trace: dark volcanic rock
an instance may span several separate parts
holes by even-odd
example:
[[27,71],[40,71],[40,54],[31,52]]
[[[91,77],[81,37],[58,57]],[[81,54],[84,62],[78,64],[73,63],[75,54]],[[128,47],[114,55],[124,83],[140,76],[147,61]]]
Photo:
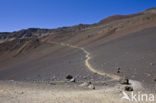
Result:
[[133,87],[129,86],[127,86],[123,89],[125,89],[125,91],[133,91]]
[[74,77],[71,75],[67,75],[66,78],[68,80],[72,79]]

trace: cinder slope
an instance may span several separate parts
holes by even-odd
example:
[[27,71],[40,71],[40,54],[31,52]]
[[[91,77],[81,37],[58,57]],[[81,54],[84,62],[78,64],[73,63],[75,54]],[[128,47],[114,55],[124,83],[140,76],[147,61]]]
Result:
[[[152,80],[156,72],[154,71],[155,65],[155,35],[156,19],[155,8],[140,12],[142,13],[137,14],[125,16],[113,16],[93,25],[83,25],[81,24],[76,26],[70,27],[61,28],[50,30],[45,29],[45,30],[32,29],[16,32],[11,33],[7,33],[7,37],[3,38],[5,33],[1,33],[0,35],[4,43],[0,43],[0,80],[8,80],[12,79],[17,80],[32,80],[37,79],[42,80],[51,80],[55,75],[58,80],[64,80],[65,75],[70,74],[77,76],[81,81],[86,74],[88,79],[98,80],[102,80],[109,79],[105,76],[95,75],[92,71],[89,71],[85,64],[86,57],[85,53],[81,50],[76,48],[72,48],[67,46],[58,45],[55,43],[62,44],[60,43],[69,44],[78,47],[83,48],[90,53],[91,58],[89,61],[92,66],[96,69],[103,72],[112,74],[116,73],[116,68],[121,66],[122,73],[117,75],[123,76],[123,75],[127,76],[132,79],[136,79],[146,83],[144,84],[155,84]],[[16,44],[16,40],[23,40],[23,38],[29,38],[30,40],[23,43]],[[36,42],[30,42],[35,34],[39,40],[36,47]],[[150,75],[150,77],[146,77],[149,79],[146,79],[145,75]],[[14,49],[10,49],[10,46],[15,47]],[[152,66],[148,65],[153,62]],[[55,42],[54,44],[49,42]],[[16,33],[18,35],[16,38]],[[32,34],[28,36],[28,34]]]

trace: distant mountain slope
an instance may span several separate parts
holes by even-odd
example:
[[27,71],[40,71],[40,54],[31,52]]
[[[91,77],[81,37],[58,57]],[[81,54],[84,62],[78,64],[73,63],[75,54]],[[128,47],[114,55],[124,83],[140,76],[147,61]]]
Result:
[[0,40],[4,40],[21,38],[25,38],[25,37],[29,38],[33,36],[43,36],[55,34],[66,33],[78,31],[82,31],[87,29],[91,29],[95,27],[97,27],[101,25],[104,25],[109,24],[113,22],[118,22],[116,21],[124,20],[130,18],[128,19],[134,18],[138,18],[136,17],[142,18],[144,16],[148,16],[150,17],[148,18],[153,18],[149,16],[153,15],[155,15],[156,8],[151,8],[137,14],[127,15],[117,15],[111,16],[105,19],[104,19],[97,23],[90,25],[84,24],[80,24],[75,26],[69,27],[63,27],[55,29],[46,29],[34,28],[24,29],[19,31],[11,32],[0,32]]

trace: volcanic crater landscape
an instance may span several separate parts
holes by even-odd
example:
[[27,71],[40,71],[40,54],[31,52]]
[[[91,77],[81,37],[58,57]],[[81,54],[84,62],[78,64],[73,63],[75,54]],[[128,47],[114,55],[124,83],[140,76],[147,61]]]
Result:
[[[133,87],[134,91],[150,91],[154,92],[156,88],[155,84],[156,82],[156,8],[151,8],[136,14],[126,15],[114,15],[94,24],[81,24],[69,27],[63,27],[55,29],[47,29],[31,28],[13,32],[1,32],[0,35],[0,99],[5,103],[44,103],[113,103],[117,102],[122,103],[128,103],[125,101],[120,101],[120,95],[125,85],[122,84],[118,81],[122,78],[128,78],[130,82],[129,85]],[[88,83],[93,85],[87,87],[81,84]],[[73,80],[67,80],[71,75]],[[91,100],[87,99],[91,97]]]

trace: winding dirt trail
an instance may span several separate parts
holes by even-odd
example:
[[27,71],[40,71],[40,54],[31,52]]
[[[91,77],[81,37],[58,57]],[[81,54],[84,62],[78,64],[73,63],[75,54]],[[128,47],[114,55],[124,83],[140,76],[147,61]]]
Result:
[[112,74],[105,73],[97,70],[91,65],[89,61],[90,61],[92,57],[91,57],[89,52],[84,48],[72,45],[64,43],[50,42],[48,40],[48,43],[50,43],[58,45],[65,46],[73,48],[82,50],[85,54],[85,59],[86,57],[85,61],[85,65],[88,69],[89,70],[92,72],[102,76],[106,76],[113,79],[114,80],[119,80],[120,78],[120,76]]
[[90,54],[86,49],[82,48],[80,48],[86,55],[86,57],[85,64],[87,68],[91,71],[100,75],[109,77],[116,80],[119,80],[121,78],[119,76],[112,74],[105,73],[97,70],[89,63],[89,61],[91,58]]

